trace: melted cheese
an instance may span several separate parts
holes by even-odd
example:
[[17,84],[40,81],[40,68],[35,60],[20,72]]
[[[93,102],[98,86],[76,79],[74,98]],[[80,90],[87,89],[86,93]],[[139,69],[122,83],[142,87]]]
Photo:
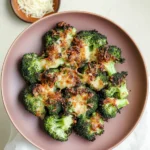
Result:
[[87,102],[88,98],[89,98],[87,93],[82,93],[82,95],[78,95],[74,96],[67,100],[70,101],[72,103],[74,110],[73,109],[74,113],[76,113],[78,115],[86,113],[87,109]]
[[62,32],[63,31],[58,31],[58,33],[57,33],[59,36],[60,37],[54,45],[55,45],[58,52],[59,53],[60,53],[68,49],[70,46],[74,36],[76,33],[76,29],[74,28],[68,28],[70,29],[66,29]]
[[57,79],[55,84],[58,88],[63,89],[67,87],[68,88],[75,86],[75,85],[77,81],[77,77],[78,79],[76,72],[73,70],[69,68],[65,68],[61,70],[60,73],[57,74]]
[[[101,125],[101,117],[97,112],[94,117],[93,115],[90,119],[90,121],[92,125],[91,124],[91,128],[94,132],[98,132],[100,129],[101,128],[102,128],[103,121]],[[100,130],[100,132],[101,132],[101,131]]]
[[89,46],[85,46],[84,48],[85,52],[84,51],[85,57],[84,55],[85,59],[85,60],[89,61],[90,59],[91,52],[90,51]]
[[59,66],[64,64],[64,60],[61,58],[55,59],[55,58],[52,60],[43,59],[41,62],[41,66],[42,64],[43,68],[47,69],[46,70],[50,68],[57,68]]
[[57,92],[55,91],[56,89],[54,85],[50,86],[47,84],[37,84],[35,88],[33,89],[33,93],[35,97],[37,96],[41,96],[42,99],[45,104],[45,105],[49,105],[49,99],[52,100],[57,100],[55,101],[60,100],[61,100],[62,97],[60,92],[58,90]]
[[98,77],[96,77],[96,79],[90,82],[91,86],[95,89],[97,90],[101,90],[104,86],[104,82]]

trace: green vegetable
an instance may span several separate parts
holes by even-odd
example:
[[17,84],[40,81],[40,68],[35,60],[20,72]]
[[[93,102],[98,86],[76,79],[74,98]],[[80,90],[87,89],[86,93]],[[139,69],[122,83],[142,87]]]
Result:
[[104,97],[106,98],[107,97],[115,97],[121,99],[123,99],[127,97],[128,96],[128,92],[126,84],[126,80],[125,79],[127,75],[127,72],[120,72],[122,73],[117,73],[113,74],[110,78],[110,82],[107,88],[101,91],[104,93]]
[[100,135],[104,133],[104,123],[103,119],[99,113],[95,112],[94,112],[91,117],[83,117],[78,119],[76,124],[75,125],[74,129],[77,134],[86,139],[90,141],[94,141],[96,136],[96,135]]
[[36,74],[42,72],[43,68],[41,64],[41,62],[42,58],[40,57],[38,57],[38,55],[34,53],[29,53],[31,54],[26,54],[23,56],[22,63],[22,69],[21,67],[22,74],[25,79],[31,83],[33,83],[37,81],[36,76]]
[[51,51],[54,49],[60,54],[69,48],[69,46],[70,46],[74,36],[76,35],[76,29],[68,24],[64,22],[59,22],[54,29],[51,30],[47,32],[44,36],[44,45],[46,49],[46,55],[51,55]]
[[45,107],[43,101],[42,97],[40,96],[35,97],[32,92],[33,86],[29,86],[31,87],[26,88],[23,93],[23,100],[27,110],[32,113],[36,116],[41,118],[42,119],[43,119],[46,113]]
[[110,98],[106,98],[105,100],[101,102],[100,107],[100,111],[103,117],[107,119],[113,118],[116,117],[117,113],[120,112],[120,109],[128,105],[129,103],[127,99],[122,99]]
[[82,85],[79,85],[81,86],[77,86],[69,89],[66,89],[65,94],[66,98],[65,111],[69,114],[75,115],[76,117],[87,116],[88,116],[93,113],[97,109],[98,105],[98,97],[96,93],[90,89]]
[[82,67],[78,69],[81,74],[80,75],[81,80],[83,84],[86,84],[90,85],[91,88],[97,91],[99,91],[105,87],[108,83],[108,79],[107,74],[106,72],[101,71],[101,66],[97,64],[93,63],[88,63],[86,64]]
[[115,64],[118,63],[122,63],[126,60],[125,59],[121,57],[121,49],[115,46],[110,46],[107,48],[105,48],[100,51],[99,57],[98,60],[99,58],[99,63],[103,66],[104,70],[108,72],[109,75],[111,75],[115,73],[116,73]]
[[51,68],[43,72],[38,74],[37,77],[38,81],[42,82],[43,83],[53,84],[54,83],[58,73],[59,73],[59,69],[55,68]]
[[120,113],[121,109],[128,105],[129,103],[127,99],[128,93],[126,81],[127,72],[123,71],[119,73],[114,66],[118,63],[122,63],[126,60],[122,56],[122,50],[116,46],[109,46],[107,42],[107,37],[99,33],[95,30],[88,30],[77,32],[74,27],[64,22],[59,22],[55,27],[47,32],[43,37],[43,51],[41,56],[34,53],[28,53],[23,56],[22,60],[21,71],[24,78],[30,85],[23,91],[23,101],[27,110],[36,116],[44,120],[44,127],[47,133],[54,139],[60,141],[67,141],[73,129],[79,136],[90,141],[94,141],[97,135],[100,135],[104,133],[104,121],[116,117],[117,113]]
[[95,30],[90,30],[92,31],[81,31],[77,34],[77,38],[78,38],[88,45],[89,46],[91,51],[94,50],[96,49],[94,48],[98,48],[102,47],[107,44],[107,40],[106,36],[103,35],[99,33]]
[[52,116],[47,117],[44,121],[44,125],[45,129],[51,137],[55,139],[56,140],[63,141],[67,141],[70,134],[71,134],[73,122],[73,117],[71,115],[65,116],[59,117],[61,116],[54,115]]
[[46,58],[45,58],[42,56],[38,56],[37,54],[33,53],[28,53],[23,56],[21,69],[23,77],[27,80],[25,81],[27,81],[31,83],[33,83],[37,82],[37,74],[41,73],[42,72],[47,69],[51,68],[55,68],[63,64],[65,62],[61,59],[63,58],[58,59],[54,62],[55,61],[50,61]]
[[62,67],[61,69],[50,69],[46,71],[39,75],[39,81],[45,82],[48,83],[54,83],[55,87],[61,89],[74,87],[76,84],[80,82],[79,79],[79,78],[76,71],[70,68],[66,67]]
[[71,46],[68,51],[67,50],[69,64],[72,66],[81,65],[81,64],[86,62],[97,61],[97,57],[99,52],[99,49],[104,47],[107,43],[107,38],[103,35],[94,30],[89,30],[91,31],[81,31],[78,33],[77,34],[73,41]]
[[[25,90],[24,95],[24,99],[25,105],[26,105],[28,110],[33,113],[37,116],[38,116],[38,111],[40,112],[39,114],[43,114],[40,111],[44,112],[43,115],[44,116],[46,112],[45,113],[45,108],[47,108],[50,115],[59,114],[61,112],[62,108],[62,103],[63,99],[60,91],[56,91],[58,90],[53,86],[50,87],[48,84],[36,84],[33,86],[31,86]],[[38,109],[42,108],[41,109],[41,110]]]

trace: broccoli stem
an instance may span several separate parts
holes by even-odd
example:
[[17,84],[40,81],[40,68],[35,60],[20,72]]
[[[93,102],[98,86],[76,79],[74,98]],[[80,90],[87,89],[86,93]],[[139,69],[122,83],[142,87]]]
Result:
[[104,65],[107,72],[108,72],[109,76],[111,76],[111,75],[116,73],[115,64],[115,62],[111,62],[113,61],[109,62],[106,62],[102,64]]
[[128,105],[129,103],[127,99],[118,99],[120,100],[116,100],[116,105],[118,109],[120,109]]
[[125,82],[123,85],[122,83],[122,85],[119,89],[119,94],[118,92],[120,99],[122,99],[128,96],[128,92],[127,87]]

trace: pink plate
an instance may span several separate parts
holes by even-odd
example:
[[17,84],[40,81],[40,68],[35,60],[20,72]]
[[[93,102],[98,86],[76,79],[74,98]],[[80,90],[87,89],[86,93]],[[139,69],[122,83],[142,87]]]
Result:
[[[112,148],[122,141],[133,129],[137,123],[143,111],[146,102],[147,92],[147,76],[145,66],[141,55],[137,47],[130,37],[119,27],[112,22],[100,16],[94,14],[83,12],[62,12],[64,13],[59,13],[46,17],[32,25],[22,33],[20,35],[15,41],[9,50],[7,55],[3,66],[1,87],[2,85],[2,93],[4,104],[6,108],[8,114],[11,120],[20,133],[28,140],[37,147],[41,149],[48,150],[69,150],[67,149],[76,150],[107,150]],[[126,59],[126,63],[117,66],[118,71],[127,70],[129,74],[127,80],[128,89],[131,90],[129,98],[130,105],[123,109],[119,115],[114,119],[109,120],[109,122],[105,123],[105,133],[101,136],[97,137],[96,141],[92,142],[87,141],[78,136],[73,133],[67,142],[62,142],[56,141],[49,137],[42,129],[40,121],[34,116],[27,111],[25,109],[21,102],[20,96],[20,92],[26,84],[20,74],[19,67],[20,61],[22,57],[25,53],[34,52],[39,53],[42,49],[42,37],[45,32],[54,27],[55,24],[60,21],[64,21],[76,27],[78,31],[81,30],[88,30],[95,29],[108,37],[108,42],[111,44],[116,45],[122,49],[123,55]]]

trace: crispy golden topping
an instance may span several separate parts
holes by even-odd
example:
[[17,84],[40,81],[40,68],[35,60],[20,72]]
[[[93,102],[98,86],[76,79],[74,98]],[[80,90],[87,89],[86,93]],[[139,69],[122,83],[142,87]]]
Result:
[[[122,77],[119,78],[119,77],[117,79],[114,76],[110,76],[109,81],[111,81],[111,83],[113,83],[113,84],[117,84],[119,87],[123,81],[125,80],[125,78],[126,78],[127,74],[123,74]],[[117,80],[117,81],[116,81]]]
[[103,49],[98,53],[98,58],[100,63],[101,62],[105,61],[106,62],[110,60],[111,56],[108,52],[107,50]]
[[41,114],[40,110],[35,112],[37,113],[35,114],[36,116],[42,118],[40,119],[44,119],[44,115]]
[[90,118],[91,125],[91,129],[94,131],[95,131],[100,128],[103,128],[103,126],[100,122],[100,119],[101,117],[99,113],[96,113],[96,115]]
[[49,74],[44,72],[45,73],[40,74],[39,80],[43,83],[45,83],[46,85],[46,83],[50,85],[48,86],[53,86],[55,81],[56,81],[56,75]]
[[51,100],[56,101],[62,101],[63,99],[60,91],[55,91],[54,87],[51,87],[47,84],[36,84],[36,85],[33,89],[33,94],[35,97],[40,96],[43,98],[43,102],[47,105],[49,105]]
[[51,30],[52,32],[52,36],[58,35],[57,31],[53,29]]
[[59,27],[69,27],[70,25],[63,21],[61,22],[60,22],[56,25]]
[[103,103],[105,104],[110,103],[115,106],[116,106],[116,99],[114,98],[106,98]]
[[83,46],[83,42],[77,38],[75,37],[73,40],[73,45],[79,48],[82,48]]
[[74,38],[73,43],[73,45],[67,50],[68,60],[70,64],[76,63],[78,66],[83,62],[86,60],[86,44],[80,40],[76,38]]

